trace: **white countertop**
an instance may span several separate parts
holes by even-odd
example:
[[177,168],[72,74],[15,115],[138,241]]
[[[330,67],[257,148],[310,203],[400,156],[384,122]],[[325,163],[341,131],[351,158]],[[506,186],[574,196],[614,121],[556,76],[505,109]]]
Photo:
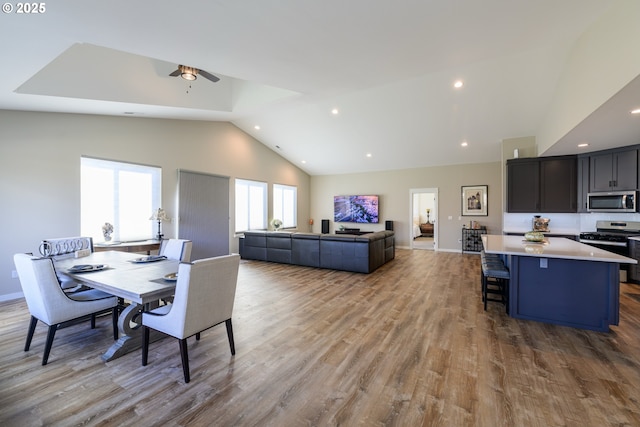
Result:
[[[580,231],[573,229],[567,229],[553,228],[548,231],[543,231],[542,234],[555,235],[574,235],[576,236],[580,234]],[[504,233],[522,234],[523,235],[527,232],[532,231],[531,229],[519,228],[512,228],[508,229],[504,229],[503,232]]]
[[619,263],[628,264],[637,264],[636,260],[610,252],[566,238],[558,237],[546,237],[544,243],[526,242],[522,236],[490,235],[482,235],[482,240],[485,252],[490,253],[525,256],[568,259]]

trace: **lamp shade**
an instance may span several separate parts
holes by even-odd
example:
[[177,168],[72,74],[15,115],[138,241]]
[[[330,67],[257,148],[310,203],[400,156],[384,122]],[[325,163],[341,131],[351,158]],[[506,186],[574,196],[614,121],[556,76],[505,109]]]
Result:
[[163,208],[158,208],[158,209],[154,211],[152,215],[149,219],[151,220],[162,221],[169,221],[170,219],[166,214]]

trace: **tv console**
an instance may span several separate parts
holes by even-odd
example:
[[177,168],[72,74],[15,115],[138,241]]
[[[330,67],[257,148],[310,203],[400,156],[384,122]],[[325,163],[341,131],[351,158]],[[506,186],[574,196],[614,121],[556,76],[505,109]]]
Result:
[[361,235],[373,233],[372,231],[360,231],[360,229],[348,229],[346,228],[342,230],[337,230],[336,229],[335,234],[340,234],[357,235]]

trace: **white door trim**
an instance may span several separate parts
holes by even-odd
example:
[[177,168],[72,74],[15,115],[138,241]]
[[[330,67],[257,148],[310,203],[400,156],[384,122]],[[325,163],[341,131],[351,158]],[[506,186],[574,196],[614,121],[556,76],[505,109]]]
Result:
[[414,249],[413,240],[414,242],[413,231],[414,194],[429,193],[434,194],[434,210],[433,214],[434,226],[434,251],[438,251],[438,230],[439,226],[438,213],[438,188],[416,188],[414,189],[410,189],[410,196],[409,194],[410,203],[409,216],[410,214],[409,223],[409,235],[410,249]]

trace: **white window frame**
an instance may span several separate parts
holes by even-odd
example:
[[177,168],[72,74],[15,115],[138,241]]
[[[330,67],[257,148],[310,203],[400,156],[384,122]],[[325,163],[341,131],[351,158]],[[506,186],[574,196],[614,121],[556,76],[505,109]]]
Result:
[[267,183],[263,182],[241,179],[235,179],[235,229],[236,233],[240,233],[251,230],[267,230],[267,208],[268,192]]
[[[157,231],[157,223],[149,219],[155,209],[162,206],[161,199],[162,190],[161,185],[162,171],[160,167],[100,159],[82,156],[81,161],[81,235],[93,237],[95,243],[106,241],[101,228],[107,222],[113,225],[113,231],[110,242],[144,240],[154,238]],[[124,183],[120,185],[122,180],[129,181]],[[133,186],[134,181],[139,185]]]
[[282,228],[288,229],[297,228],[297,187],[288,185],[278,184],[273,184],[272,198],[273,200],[273,218],[282,221]]

